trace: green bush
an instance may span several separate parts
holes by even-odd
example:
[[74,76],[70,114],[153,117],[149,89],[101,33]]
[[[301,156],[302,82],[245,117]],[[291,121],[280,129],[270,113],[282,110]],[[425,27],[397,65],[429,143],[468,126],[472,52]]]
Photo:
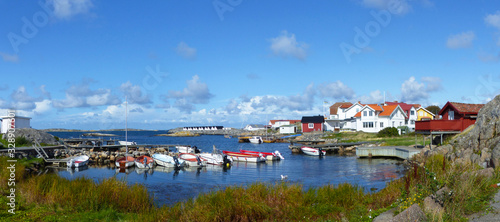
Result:
[[399,136],[399,134],[397,128],[393,127],[389,127],[385,128],[377,133],[377,136],[380,137],[386,137]]

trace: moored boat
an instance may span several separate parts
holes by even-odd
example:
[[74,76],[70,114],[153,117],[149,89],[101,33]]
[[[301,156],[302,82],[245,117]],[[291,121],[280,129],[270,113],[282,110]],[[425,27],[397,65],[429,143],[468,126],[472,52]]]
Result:
[[259,144],[263,143],[262,137],[258,136],[253,136],[249,139],[250,143]]
[[184,160],[182,160],[176,157],[168,156],[170,155],[158,154],[153,154],[152,157],[157,165],[163,166],[166,167],[182,167],[185,165]]
[[206,166],[207,162],[207,160],[201,157],[191,153],[180,153],[178,158],[185,161],[186,165],[190,167],[202,167]]
[[226,151],[221,151],[225,154],[231,157],[234,161],[249,162],[262,162],[266,161],[266,156],[262,154],[251,154],[238,152]]
[[134,161],[135,159],[131,156],[125,156],[127,157],[122,157],[116,160],[115,165],[120,168],[128,168],[134,166]]
[[74,157],[67,161],[67,167],[72,168],[76,168],[86,166],[89,160],[89,156],[85,155],[81,155],[81,156]]
[[304,147],[301,147],[302,152],[308,155],[317,156],[324,156],[326,155],[326,151],[325,151],[320,148],[315,148],[303,146]]
[[279,160],[284,159],[284,158],[279,151],[276,150],[274,153],[270,152],[264,152],[254,151],[244,150],[240,150],[241,153],[256,154],[261,154],[265,155],[267,160]]
[[144,155],[136,158],[134,159],[136,167],[141,168],[152,168],[154,165],[154,161],[151,157]]

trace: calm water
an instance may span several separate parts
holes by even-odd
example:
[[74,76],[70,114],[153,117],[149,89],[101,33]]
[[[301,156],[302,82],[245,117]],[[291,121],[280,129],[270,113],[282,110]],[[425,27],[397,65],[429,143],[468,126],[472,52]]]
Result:
[[[214,166],[198,169],[187,169],[176,171],[166,168],[157,168],[148,171],[132,168],[123,174],[114,168],[106,167],[102,168],[94,167],[78,171],[61,170],[57,173],[63,177],[68,178],[85,177],[97,180],[112,177],[125,180],[130,184],[143,184],[154,196],[158,204],[170,204],[196,197],[200,193],[222,188],[229,185],[246,185],[257,181],[273,183],[280,180],[282,175],[286,175],[289,182],[303,184],[305,188],[331,184],[348,183],[360,185],[368,191],[373,188],[380,189],[384,188],[386,183],[404,175],[404,168],[398,160],[388,159],[359,159],[355,157],[342,157],[331,155],[321,158],[291,153],[287,143],[261,144],[239,143],[237,138],[228,139],[221,136],[215,136],[206,135],[198,137],[157,137],[153,135],[167,132],[161,131],[133,131],[128,133],[128,141],[134,141],[138,144],[183,144],[196,146],[204,151],[211,152],[213,145],[222,150],[237,151],[241,149],[271,152],[279,150],[286,160],[262,163],[248,163],[236,162],[229,170],[224,170],[220,167]],[[82,132],[53,132],[52,134],[61,138],[81,137]],[[125,132],[104,132],[123,136]],[[124,140],[124,137],[113,137],[117,139]]]

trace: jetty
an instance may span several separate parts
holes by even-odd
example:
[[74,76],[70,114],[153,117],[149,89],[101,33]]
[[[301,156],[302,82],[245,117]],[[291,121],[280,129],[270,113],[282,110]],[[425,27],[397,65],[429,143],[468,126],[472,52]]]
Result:
[[413,147],[397,146],[382,146],[378,147],[357,147],[356,150],[356,156],[360,158],[384,157],[398,158],[401,159],[405,160],[410,158],[414,155],[420,153],[421,149],[411,148]]
[[[315,148],[320,148],[325,151],[330,152],[337,152],[342,150],[347,147],[357,146],[369,143],[367,142],[350,142],[348,143],[336,143],[318,144],[302,145],[304,144],[295,145],[292,142],[289,146],[289,149],[294,153],[300,153],[301,151],[301,147],[305,146]],[[302,143],[313,142],[311,141],[297,141]]]

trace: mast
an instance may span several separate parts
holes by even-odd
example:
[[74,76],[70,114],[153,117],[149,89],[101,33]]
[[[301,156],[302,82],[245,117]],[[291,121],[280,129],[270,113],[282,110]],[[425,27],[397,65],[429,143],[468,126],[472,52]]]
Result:
[[125,141],[126,147],[126,152],[125,156],[126,158],[126,162],[128,162],[128,157],[127,159],[128,151],[128,106],[127,95],[126,98],[124,99],[126,99],[125,103],[126,107],[126,122],[125,135],[126,143]]

